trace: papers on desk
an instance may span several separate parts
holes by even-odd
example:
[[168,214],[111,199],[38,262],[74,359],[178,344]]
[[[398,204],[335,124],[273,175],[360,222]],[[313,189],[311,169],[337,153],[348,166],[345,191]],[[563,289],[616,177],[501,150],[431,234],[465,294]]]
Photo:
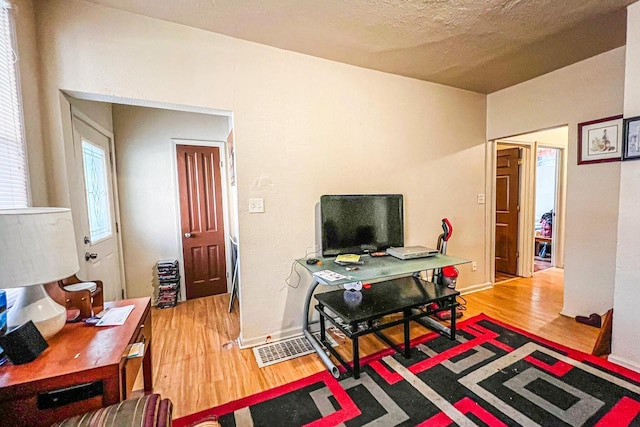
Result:
[[319,277],[318,278],[328,282],[331,282],[346,278],[347,277],[343,275],[329,270],[324,270],[317,272],[313,273],[314,276]]
[[96,326],[119,326],[124,324],[129,315],[135,307],[134,305],[127,305],[129,306],[116,307],[112,307],[104,310],[102,315],[100,319],[96,324]]

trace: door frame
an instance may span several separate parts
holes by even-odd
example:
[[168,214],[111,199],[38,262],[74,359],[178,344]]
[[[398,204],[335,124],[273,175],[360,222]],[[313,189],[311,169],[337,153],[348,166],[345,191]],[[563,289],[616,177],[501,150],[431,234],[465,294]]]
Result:
[[111,176],[111,182],[113,190],[114,214],[114,219],[116,226],[116,243],[118,255],[120,282],[121,288],[116,293],[116,300],[123,298],[127,299],[127,288],[125,280],[125,275],[123,249],[120,214],[119,195],[118,191],[116,157],[114,135],[113,133],[96,122],[74,105],[70,104],[70,111],[69,124],[73,130],[73,118],[77,119],[89,126],[109,140],[109,149]]
[[531,260],[533,260],[533,248],[528,246],[528,241],[533,245],[533,237],[527,238],[529,230],[533,234],[533,225],[532,221],[533,213],[528,205],[534,196],[535,188],[531,168],[531,147],[521,143],[501,139],[492,141],[492,146],[491,195],[491,204],[490,208],[492,216],[491,219],[491,262],[490,266],[491,278],[491,282],[495,284],[495,250],[496,212],[495,201],[496,203],[496,182],[497,176],[496,165],[496,161],[498,149],[498,144],[511,146],[513,148],[520,148],[521,156],[521,161],[519,169],[519,173],[518,204],[519,208],[518,215],[518,242],[517,249],[518,253],[516,275],[523,277],[530,277],[533,269],[533,262],[528,265],[526,261],[528,255],[531,255]]
[[227,292],[231,291],[231,274],[232,270],[231,266],[232,262],[229,248],[230,236],[230,230],[228,190],[226,151],[226,141],[204,140],[172,138],[171,148],[174,192],[174,205],[176,217],[175,227],[177,228],[175,233],[177,246],[179,249],[178,258],[181,279],[180,297],[184,302],[186,299],[186,292],[182,238],[178,168],[177,163],[177,145],[185,145],[209,147],[216,147],[220,149],[221,172],[222,201],[225,251],[226,274]]
[[496,165],[497,148],[498,144],[505,144],[523,148],[520,182],[519,242],[518,249],[520,256],[518,260],[518,276],[525,277],[532,277],[534,268],[533,264],[535,232],[535,167],[536,157],[532,154],[537,151],[538,146],[559,149],[559,155],[557,177],[556,205],[557,210],[552,233],[552,265],[560,268],[564,268],[564,231],[566,212],[566,199],[567,147],[537,141],[529,143],[510,139],[518,136],[568,126],[560,125],[544,129],[522,133],[509,137],[499,138],[488,141],[486,153],[486,192],[491,195],[490,200],[490,205],[486,210],[486,221],[489,226],[486,232],[486,240],[488,244],[486,262],[489,267],[489,278],[491,283],[495,285],[495,237],[496,221],[495,217]]
[[551,263],[552,267],[564,268],[564,235],[566,196],[567,147],[560,146],[545,142],[536,142],[535,147],[537,153],[537,148],[548,148],[557,150],[556,172],[555,170],[556,185],[554,204],[554,214],[552,232],[552,242]]

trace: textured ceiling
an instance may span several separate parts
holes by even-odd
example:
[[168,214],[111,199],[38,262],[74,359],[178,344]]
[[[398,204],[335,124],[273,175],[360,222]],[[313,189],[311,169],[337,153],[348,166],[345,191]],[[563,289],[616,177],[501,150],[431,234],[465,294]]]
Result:
[[232,36],[237,38],[359,66],[485,93],[490,93],[617,47],[624,45],[626,32],[626,6],[636,0],[171,0],[86,0],[93,3]]

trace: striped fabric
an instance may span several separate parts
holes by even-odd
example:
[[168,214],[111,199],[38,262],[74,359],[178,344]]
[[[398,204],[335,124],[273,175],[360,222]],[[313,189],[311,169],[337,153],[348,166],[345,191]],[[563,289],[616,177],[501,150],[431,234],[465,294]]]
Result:
[[113,405],[81,415],[69,418],[51,427],[99,427],[108,426],[131,427],[170,427],[172,419],[172,405],[170,399],[160,399],[160,394],[151,394],[135,399],[129,399]]

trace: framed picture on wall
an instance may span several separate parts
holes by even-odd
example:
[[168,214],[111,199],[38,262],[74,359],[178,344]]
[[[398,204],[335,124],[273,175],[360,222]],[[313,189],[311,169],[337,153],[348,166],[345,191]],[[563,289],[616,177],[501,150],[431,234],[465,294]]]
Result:
[[610,117],[577,124],[578,126],[578,165],[595,163],[612,162],[621,160],[623,135],[623,124],[622,115]]
[[640,159],[640,116],[624,119],[624,129],[623,160],[631,160]]

